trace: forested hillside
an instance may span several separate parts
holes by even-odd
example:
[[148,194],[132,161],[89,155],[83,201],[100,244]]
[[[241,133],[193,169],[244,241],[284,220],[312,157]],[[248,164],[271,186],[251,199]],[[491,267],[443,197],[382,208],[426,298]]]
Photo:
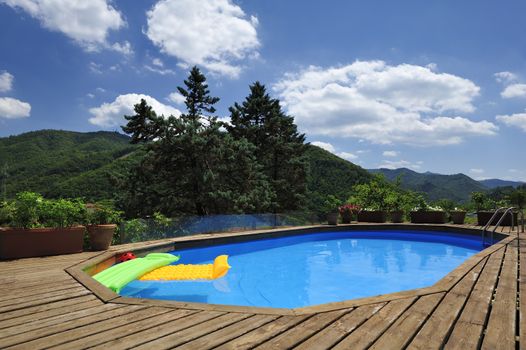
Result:
[[[96,178],[90,175],[92,171],[101,170],[108,167],[114,171],[121,171],[121,166],[116,164],[123,162],[122,158],[134,151],[138,147],[130,145],[128,136],[113,132],[98,132],[84,133],[55,130],[42,130],[0,139],[0,177],[2,184],[0,188],[2,196],[5,188],[6,196],[11,198],[15,193],[26,190],[39,192],[50,197],[92,194],[96,187],[100,188],[96,197],[106,197],[111,193],[111,189],[106,185],[104,178]],[[68,188],[67,193],[62,193],[61,188]],[[75,189],[71,188],[70,181],[75,183]],[[84,181],[74,179],[84,176]]]
[[[118,190],[115,186],[115,179],[120,178],[142,159],[143,153],[139,147],[130,144],[128,136],[112,132],[83,133],[54,130],[42,130],[0,139],[0,167],[7,165],[7,178],[2,174],[2,181],[6,182],[7,196],[12,197],[16,192],[27,190],[39,192],[49,198],[68,197],[82,197],[90,201],[113,198]],[[338,157],[316,146],[308,145],[306,153],[309,166],[307,185],[309,195],[307,204],[309,208],[316,207],[329,193],[343,200],[349,197],[353,184],[366,182],[372,177],[365,169]]]

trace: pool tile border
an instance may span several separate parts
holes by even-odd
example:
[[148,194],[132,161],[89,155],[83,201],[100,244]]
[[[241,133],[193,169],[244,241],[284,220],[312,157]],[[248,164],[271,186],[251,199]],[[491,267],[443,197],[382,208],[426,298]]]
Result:
[[399,299],[438,293],[447,292],[452,288],[471,270],[481,261],[516,238],[502,233],[496,233],[496,238],[501,240],[471,257],[432,286],[370,297],[349,300],[291,309],[240,306],[198,303],[124,297],[117,294],[95,281],[91,276],[100,270],[114,263],[117,256],[128,251],[133,250],[136,255],[141,256],[154,252],[166,252],[175,249],[195,247],[208,243],[217,244],[286,236],[324,231],[328,232],[333,231],[395,229],[458,232],[473,235],[478,235],[482,234],[482,229],[453,225],[415,224],[387,224],[354,224],[333,226],[323,225],[229,233],[207,234],[169,239],[158,242],[148,242],[136,248],[130,249],[118,248],[98,255],[79,264],[74,265],[66,269],[67,273],[92,292],[103,302],[120,304],[158,306],[181,309],[202,310],[224,312],[276,315],[308,315],[316,313],[332,311]]

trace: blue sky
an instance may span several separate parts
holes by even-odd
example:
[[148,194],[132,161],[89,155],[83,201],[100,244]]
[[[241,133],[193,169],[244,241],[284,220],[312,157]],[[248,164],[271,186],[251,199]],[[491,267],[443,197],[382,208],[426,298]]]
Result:
[[462,172],[475,178],[500,178],[526,181],[526,43],[523,17],[526,12],[526,1],[291,1],[173,0],[152,1],[66,0],[0,0],[0,137],[46,128],[82,131],[120,130],[124,114],[129,114],[133,105],[143,96],[159,113],[176,115],[185,109],[176,90],[192,65],[197,64],[207,75],[212,93],[221,98],[217,115],[227,117],[229,105],[246,97],[249,84],[257,80],[265,84],[272,96],[280,99],[309,141],[364,167],[407,167],[420,172],[429,171],[448,174]]

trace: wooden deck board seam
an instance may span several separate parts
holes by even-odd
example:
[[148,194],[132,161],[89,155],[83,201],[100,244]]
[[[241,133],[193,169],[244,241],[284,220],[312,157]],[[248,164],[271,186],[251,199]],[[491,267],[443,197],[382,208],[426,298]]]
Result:
[[483,328],[483,330],[476,348],[480,349],[483,343],[489,321],[493,306],[497,290],[501,275],[502,270],[507,252],[509,248],[509,245],[506,245],[506,250],[505,250],[501,260],[496,280],[494,285],[493,288],[491,299],[484,323]]
[[[373,316],[388,304],[386,301],[381,307],[372,314],[357,325],[352,331],[347,334],[342,335],[342,336],[333,346],[329,347],[332,348],[344,338],[350,334],[355,330],[357,329],[371,317]],[[357,307],[345,313],[329,324],[328,324],[322,329],[318,332],[322,332],[325,329],[329,327],[333,324],[337,322],[342,318],[345,316],[350,315],[357,310],[358,310],[359,307]],[[296,344],[291,348],[293,348],[297,347],[306,342],[311,338],[317,335],[317,333],[313,333],[312,335],[307,338],[302,340]]]
[[449,339],[454,329],[464,310],[466,306],[468,301],[472,294],[474,289],[489,261],[489,257],[490,256],[486,257],[484,263],[473,284],[472,285],[468,295],[466,297],[463,304],[454,320],[446,334],[446,335],[442,341],[441,348],[445,346]]

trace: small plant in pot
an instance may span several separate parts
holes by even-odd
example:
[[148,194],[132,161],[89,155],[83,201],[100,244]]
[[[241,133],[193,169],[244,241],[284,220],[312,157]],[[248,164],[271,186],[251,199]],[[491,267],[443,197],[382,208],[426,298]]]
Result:
[[405,197],[403,193],[395,192],[394,191],[390,193],[385,197],[385,203],[389,211],[391,222],[396,223],[402,223],[404,218],[404,207],[406,203]]
[[343,224],[347,224],[351,223],[353,216],[354,216],[359,212],[360,208],[358,205],[352,204],[345,204],[339,207],[339,212],[341,216]]
[[329,225],[337,225],[338,223],[339,211],[339,206],[341,205],[341,201],[339,199],[332,195],[328,195],[326,198],[324,202],[324,211],[327,215],[327,220]]
[[90,243],[92,250],[107,250],[111,244],[117,225],[121,219],[122,212],[115,210],[112,206],[105,203],[101,203],[93,205],[88,205],[88,223],[87,227]]

